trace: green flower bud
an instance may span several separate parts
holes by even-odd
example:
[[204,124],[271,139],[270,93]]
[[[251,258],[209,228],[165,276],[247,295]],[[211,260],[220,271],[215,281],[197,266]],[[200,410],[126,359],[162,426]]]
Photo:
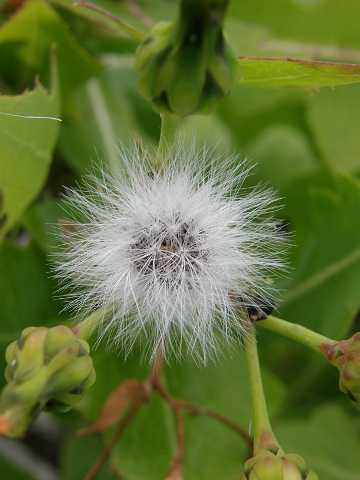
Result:
[[22,436],[30,423],[42,411],[67,411],[83,398],[88,388],[94,383],[96,376],[92,360],[89,354],[89,347],[86,341],[77,338],[71,329],[63,325],[51,328],[41,327],[29,327],[23,331],[20,339],[10,344],[6,351],[7,366],[5,376],[9,383],[2,391],[0,399],[0,432],[11,437]]
[[311,470],[309,470],[304,461],[299,455],[293,454],[278,455],[268,450],[263,450],[254,457],[248,460],[245,464],[244,471],[239,480],[318,480],[317,475]]
[[209,114],[214,110],[223,97],[228,94],[239,73],[239,63],[225,40],[222,29],[222,25],[228,0],[181,0],[180,5],[180,15],[178,20],[173,23],[162,22],[154,26],[146,40],[137,49],[136,68],[139,76],[138,85],[139,90],[142,95],[153,102],[154,109],[159,113],[170,113],[180,116],[191,114]]
[[342,392],[348,395],[354,406],[360,411],[360,332],[358,332],[349,339],[336,343],[328,353],[329,361],[338,368],[340,374],[339,383],[339,387]]

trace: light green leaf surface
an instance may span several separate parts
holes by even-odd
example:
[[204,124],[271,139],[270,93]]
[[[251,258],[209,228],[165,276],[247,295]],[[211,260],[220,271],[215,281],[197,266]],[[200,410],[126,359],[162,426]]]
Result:
[[18,96],[11,97],[7,96],[0,97],[0,152],[0,189],[4,198],[3,213],[7,216],[7,220],[3,226],[3,232],[9,229],[20,216],[29,204],[34,200],[41,190],[45,182],[52,158],[52,154],[59,130],[59,122],[55,120],[36,118],[21,118],[9,115],[23,115],[59,117],[60,111],[60,103],[58,83],[56,76],[55,63],[53,63],[52,74],[52,89],[48,93],[43,86],[38,82],[33,90]]
[[69,31],[67,26],[53,9],[44,0],[29,0],[0,29],[0,72],[10,85],[14,85],[21,89],[33,83],[34,75],[39,75],[43,84],[48,77],[48,64],[49,52],[52,47],[56,48],[59,71],[59,76],[62,92],[63,101],[70,102],[75,88],[100,71],[99,63],[92,59]]
[[322,87],[336,87],[334,86],[360,82],[360,65],[352,64],[291,59],[240,57],[239,61],[241,66],[242,72],[239,83],[243,85],[265,88],[291,88],[316,89]]
[[[308,92],[298,89],[262,89],[249,87],[244,88],[240,85],[235,85],[230,94],[222,103],[217,111],[226,125],[228,130],[233,134],[233,138],[236,143],[236,150],[244,156],[249,155],[248,148],[249,142],[254,148],[257,135],[262,135],[264,130],[270,128],[286,126],[288,128],[294,127],[300,130],[305,130],[304,113],[307,99],[309,96]],[[253,158],[255,164],[258,160],[257,158]],[[305,131],[300,134],[304,135]],[[285,176],[287,172],[283,172]]]
[[335,91],[326,90],[322,90],[314,95],[313,97],[308,99],[308,108],[307,117],[319,150],[326,160],[334,167],[345,171],[349,173],[358,174],[360,171],[360,136],[358,132],[360,117],[359,113],[360,97],[360,85],[350,85],[345,87],[335,89]]
[[165,478],[175,449],[176,430],[172,413],[168,405],[163,402],[157,395],[154,395],[147,404],[144,404],[116,446],[111,457],[111,463],[118,475],[131,480],[155,480]]
[[[61,206],[61,201],[50,198],[46,198],[43,202],[38,202],[29,207],[25,213],[23,219],[25,227],[30,233],[33,239],[42,250],[45,253],[51,257],[59,247],[62,243],[59,225],[59,220],[63,219],[67,216]],[[54,256],[52,258],[54,261]]]
[[250,24],[261,25],[267,29],[269,33],[283,40],[285,49],[287,41],[294,39],[303,42],[305,48],[310,43],[316,43],[324,45],[334,45],[340,47],[355,48],[359,49],[360,45],[359,26],[358,20],[360,15],[360,3],[356,0],[343,0],[340,5],[339,0],[324,0],[305,4],[305,1],[293,0],[252,0],[251,2],[233,1],[229,3],[229,15],[237,18]]
[[128,146],[132,143],[132,133],[135,131],[139,133],[144,143],[149,146],[149,140],[153,136],[157,136],[160,129],[160,123],[159,116],[152,110],[151,105],[137,94],[136,85],[136,76],[132,69],[133,65],[133,58],[129,64],[127,58],[119,57],[109,61],[109,67],[97,78],[91,80],[83,87],[79,89],[74,97],[73,107],[76,113],[69,122],[64,123],[61,130],[59,146],[67,162],[77,173],[82,174],[88,172],[92,163],[106,165],[118,169],[121,161],[116,149],[120,142]]
[[[270,186],[278,190],[280,196],[284,194],[290,184],[299,179],[316,171],[319,167],[317,158],[315,156],[310,143],[303,131],[290,125],[284,124],[276,124],[263,129],[247,146],[247,152],[256,164],[255,171],[256,179],[266,179]],[[280,203],[284,203],[286,201],[281,199]],[[282,216],[282,210],[278,215]]]
[[[74,431],[72,436],[64,446],[61,453],[61,464],[60,468],[61,472],[61,480],[80,480],[85,479],[98,458],[101,454],[104,448],[103,444],[99,436],[89,436],[77,438]],[[112,480],[115,478],[110,471],[108,461],[96,476],[96,480]],[[72,426],[76,428],[76,420],[72,422]]]
[[[340,340],[349,336],[349,330],[360,304],[360,223],[354,220],[360,210],[360,186],[358,180],[332,171],[332,177],[321,175],[313,176],[294,183],[286,195],[285,217],[293,234],[292,243],[291,270],[280,286],[284,288],[283,300],[278,307],[279,316],[291,322],[301,324],[329,337]],[[313,399],[312,395],[324,385],[330,383],[336,391],[337,378],[329,377],[326,360],[287,342],[287,347],[282,352],[282,358],[277,358],[279,368],[291,386],[290,391],[292,402],[299,402],[303,407],[304,401]],[[267,355],[271,360],[273,346],[270,342],[267,346]],[[344,396],[342,402],[348,401]]]
[[283,296],[284,304],[281,308],[281,315],[291,321],[311,327],[332,338],[340,338],[347,333],[351,317],[360,302],[360,242],[360,223],[354,220],[360,210],[360,184],[357,179],[333,172],[333,176],[329,178],[318,176],[293,186],[287,198],[286,211],[295,233],[292,265],[294,269]]

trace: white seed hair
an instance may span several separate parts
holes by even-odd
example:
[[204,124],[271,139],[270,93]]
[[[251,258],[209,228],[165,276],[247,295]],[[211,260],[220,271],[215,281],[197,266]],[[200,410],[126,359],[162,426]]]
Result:
[[[70,218],[68,227],[63,232],[65,246],[56,263],[54,275],[62,281],[64,292],[70,286],[72,291],[65,293],[69,308],[86,316],[98,308],[104,311],[99,331],[99,339],[106,335],[110,344],[114,344],[128,354],[136,340],[140,339],[153,358],[159,350],[181,357],[183,342],[192,356],[203,363],[218,353],[219,343],[225,343],[236,332],[245,333],[248,318],[241,304],[250,304],[254,295],[266,302],[268,295],[273,295],[271,283],[265,281],[283,269],[284,237],[274,225],[273,214],[276,209],[277,198],[271,190],[260,187],[250,191],[241,187],[251,168],[247,161],[240,161],[236,155],[218,156],[207,148],[197,149],[194,140],[190,145],[180,140],[163,161],[167,166],[160,169],[151,167],[154,158],[134,145],[129,149],[119,147],[119,170],[105,173],[102,169],[86,178],[84,189],[68,189],[65,209]],[[220,338],[216,331],[222,331]]]

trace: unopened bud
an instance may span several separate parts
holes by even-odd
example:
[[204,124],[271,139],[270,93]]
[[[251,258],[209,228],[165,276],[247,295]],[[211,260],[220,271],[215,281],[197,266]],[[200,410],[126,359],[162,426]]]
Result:
[[348,395],[354,406],[360,411],[360,331],[351,337],[350,339],[337,342],[327,353],[328,358],[331,363],[338,368],[340,374],[339,383],[339,387],[342,392]]
[[84,397],[87,390],[94,382],[96,377],[87,342],[76,337],[72,330],[64,326],[58,326],[53,328],[39,327],[29,327],[23,331],[20,339],[10,344],[6,351],[7,367],[5,373],[6,378],[9,382],[3,390],[0,399],[0,432],[11,437],[22,436],[30,423],[42,411],[67,411]]
[[318,480],[317,475],[307,467],[303,459],[299,455],[293,454],[278,455],[267,450],[263,450],[257,455],[246,462],[245,465],[244,471],[239,480]]
[[209,114],[214,110],[223,97],[228,94],[238,75],[239,69],[239,63],[225,40],[222,29],[222,25],[228,0],[181,0],[180,5],[180,15],[178,20],[173,23],[163,22],[156,24],[145,41],[137,50],[136,68],[139,76],[138,87],[141,94],[146,98],[152,101],[154,109],[159,113],[170,113],[180,116],[191,114]]

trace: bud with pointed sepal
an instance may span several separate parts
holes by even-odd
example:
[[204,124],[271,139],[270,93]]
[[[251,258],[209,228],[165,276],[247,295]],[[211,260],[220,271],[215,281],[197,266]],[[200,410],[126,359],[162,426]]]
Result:
[[317,475],[307,467],[303,459],[299,455],[293,454],[282,454],[281,450],[275,453],[265,449],[259,452],[256,456],[248,460],[245,464],[244,471],[239,480],[318,480]]
[[89,354],[89,347],[86,341],[79,339],[72,330],[64,326],[58,326],[53,328],[39,327],[29,327],[23,331],[20,339],[10,344],[7,349],[6,354],[7,367],[5,373],[6,378],[9,382],[2,391],[0,399],[0,432],[10,437],[18,437],[23,435],[27,427],[38,415],[42,411],[67,411],[83,398],[88,388],[94,383],[96,376],[92,360]]
[[152,101],[154,109],[159,113],[169,113],[181,116],[192,114],[210,114],[218,104],[229,92],[239,73],[239,63],[225,40],[222,28],[223,21],[228,0],[181,0],[180,5],[180,14],[178,20],[173,23],[161,22],[152,29],[148,37],[137,50],[136,67],[139,75],[138,86],[140,93],[146,98]]
[[350,339],[341,341],[322,349],[331,363],[338,368],[340,374],[339,383],[339,387],[342,392],[348,395],[356,409],[360,410],[360,332],[356,332]]

